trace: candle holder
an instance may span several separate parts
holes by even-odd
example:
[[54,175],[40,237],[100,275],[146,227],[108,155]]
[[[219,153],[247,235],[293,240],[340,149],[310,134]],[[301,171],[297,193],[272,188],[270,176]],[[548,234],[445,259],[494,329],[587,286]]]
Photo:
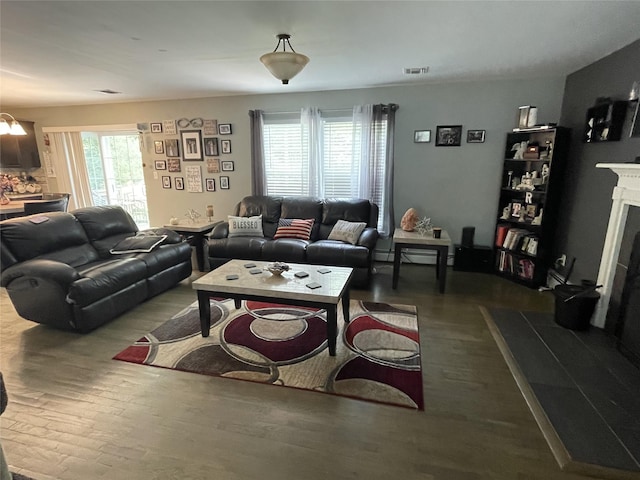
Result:
[[213,205],[207,205],[206,208],[206,215],[209,222],[213,221],[214,211]]

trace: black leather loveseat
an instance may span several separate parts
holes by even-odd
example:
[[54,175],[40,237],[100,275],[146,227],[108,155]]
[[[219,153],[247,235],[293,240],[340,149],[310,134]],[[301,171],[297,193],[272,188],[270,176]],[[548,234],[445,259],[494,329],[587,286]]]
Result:
[[[228,221],[218,224],[212,231],[207,241],[209,266],[213,269],[232,259],[258,260],[325,265],[346,266],[354,268],[353,287],[367,287],[372,276],[374,251],[378,237],[377,224],[378,206],[365,199],[324,199],[305,197],[247,196],[236,206],[234,217],[252,217],[261,216],[262,232],[248,236],[229,236],[230,229]],[[313,225],[309,240],[294,238],[274,238],[282,219],[313,219]],[[341,220],[355,224],[364,223],[362,232],[351,242],[330,239],[336,223]]]
[[10,219],[0,222],[1,286],[5,287],[19,315],[29,320],[59,328],[87,332],[112,319],[145,300],[171,287],[191,274],[191,247],[177,234],[169,230],[159,229],[140,232],[129,214],[117,206],[81,208],[70,213],[54,212]]

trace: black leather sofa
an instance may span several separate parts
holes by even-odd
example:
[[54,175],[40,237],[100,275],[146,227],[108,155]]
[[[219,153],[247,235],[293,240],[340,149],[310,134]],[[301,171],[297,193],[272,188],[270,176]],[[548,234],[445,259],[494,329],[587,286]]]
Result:
[[[353,286],[363,288],[367,287],[372,276],[374,252],[379,235],[377,230],[378,206],[365,199],[323,199],[307,197],[247,196],[235,208],[234,216],[247,217],[262,215],[263,237],[229,237],[229,222],[223,222],[215,226],[207,240],[206,250],[208,254],[209,267],[213,269],[233,259],[273,261],[322,265],[348,266],[354,268]],[[273,239],[281,219],[315,219],[310,239],[284,238]],[[363,222],[367,224],[355,245],[345,242],[327,239],[338,219],[350,222]]]
[[[139,231],[131,216],[121,208],[116,206],[80,208],[70,213],[54,212],[10,219],[0,222],[0,255],[1,265],[0,284],[7,289],[9,296],[19,315],[29,320],[63,329],[87,332],[109,321],[147,299],[164,291],[191,275],[191,247],[177,233],[163,229]],[[109,253],[123,243],[128,242],[140,240],[162,242],[147,253]]]

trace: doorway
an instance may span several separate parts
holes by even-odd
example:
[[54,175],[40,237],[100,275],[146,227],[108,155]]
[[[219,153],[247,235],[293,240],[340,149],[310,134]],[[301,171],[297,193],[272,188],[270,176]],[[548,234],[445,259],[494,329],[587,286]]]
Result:
[[92,201],[94,206],[109,205],[119,205],[130,214],[140,229],[149,228],[149,218],[139,139],[137,132],[86,132],[82,131],[81,135]]

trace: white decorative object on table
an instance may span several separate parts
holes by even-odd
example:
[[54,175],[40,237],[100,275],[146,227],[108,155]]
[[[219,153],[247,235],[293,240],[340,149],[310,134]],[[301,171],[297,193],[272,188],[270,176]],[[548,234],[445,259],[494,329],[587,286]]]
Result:
[[431,231],[433,227],[432,223],[430,218],[424,217],[416,223],[415,228],[418,232],[421,235],[425,235]]
[[291,268],[288,264],[281,262],[274,262],[268,265],[267,265],[266,269],[273,275],[278,276],[282,275],[283,272],[287,271]]
[[196,223],[196,222],[201,216],[201,214],[197,212],[197,211],[193,209],[189,209],[186,213],[185,216],[189,219],[191,223]]

